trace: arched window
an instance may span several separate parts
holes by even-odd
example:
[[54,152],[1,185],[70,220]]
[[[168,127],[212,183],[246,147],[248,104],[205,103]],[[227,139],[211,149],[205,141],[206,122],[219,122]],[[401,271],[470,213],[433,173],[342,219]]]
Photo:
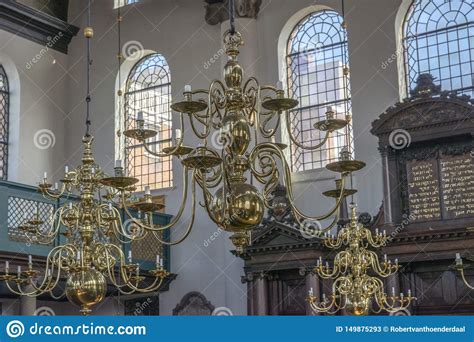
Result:
[[9,122],[9,88],[8,79],[4,69],[0,64],[0,180],[7,180],[8,164],[8,144]]
[[[163,56],[155,53],[144,57],[133,67],[127,80],[124,96],[125,106],[125,129],[135,128],[138,111],[143,113],[146,128],[151,128],[157,131],[158,135],[152,140],[147,140],[152,143],[150,147],[153,151],[159,151],[171,145],[172,124],[170,107],[171,101],[171,82],[169,66]],[[147,153],[141,145],[136,140],[125,138],[125,166],[129,175],[139,179],[138,192],[148,185],[153,189],[172,187],[172,162],[170,157],[162,158],[157,158]]]
[[[337,118],[345,118],[351,113],[351,103],[348,70],[348,48],[346,31],[343,27],[343,18],[336,12],[332,10],[324,10],[312,13],[300,21],[293,30],[289,38],[287,46],[287,84],[290,96],[299,100],[299,106],[291,112],[291,129],[295,137],[301,142],[308,146],[313,146],[320,143],[325,134],[312,127],[315,123],[325,118],[325,114],[329,105],[336,113]],[[340,150],[346,146],[352,151],[351,126],[345,130],[335,131],[323,147],[314,151],[305,151],[292,144],[291,149],[291,155],[293,171],[301,171],[323,167],[327,164],[338,159]]]
[[407,94],[415,87],[417,78],[421,74],[428,73],[436,78],[436,83],[441,85],[442,90],[456,91],[460,94],[474,95],[474,6],[472,0],[460,0],[456,1],[440,0],[415,0],[410,7],[405,19],[403,44],[405,57],[405,71]]

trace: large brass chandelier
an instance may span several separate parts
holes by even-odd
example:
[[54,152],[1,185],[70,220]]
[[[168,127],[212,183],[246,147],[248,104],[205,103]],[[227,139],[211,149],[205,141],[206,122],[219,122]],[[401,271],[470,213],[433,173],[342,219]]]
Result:
[[[48,245],[52,243],[61,235],[66,239],[65,243],[52,248],[46,259],[45,270],[41,272],[34,267],[31,255],[26,270],[18,266],[17,272],[11,271],[7,261],[4,274],[0,276],[10,291],[16,294],[26,296],[38,296],[48,292],[54,299],[66,295],[69,301],[79,306],[82,314],[89,314],[92,307],[105,299],[108,284],[112,285],[121,293],[126,294],[157,291],[169,274],[163,266],[163,259],[157,255],[155,268],[146,272],[140,269],[140,265],[133,260],[130,251],[126,257],[121,244],[128,244],[149,237],[149,231],[158,232],[161,228],[152,226],[152,214],[159,210],[161,205],[153,202],[150,194],[145,194],[143,199],[133,204],[134,209],[142,213],[136,219],[127,206],[135,189],[133,185],[139,180],[123,176],[123,168],[116,166],[114,177],[107,177],[94,160],[92,150],[93,137],[89,133],[90,121],[89,117],[90,95],[90,40],[93,36],[93,30],[90,26],[90,0],[89,2],[89,26],[85,28],[84,34],[87,39],[87,106],[86,133],[82,141],[84,148],[82,163],[74,171],[66,168],[61,187],[51,185],[46,173],[38,188],[45,197],[57,199],[67,198],[68,202],[60,207],[46,222],[42,221],[37,213],[33,218],[27,220],[19,227],[30,241]],[[132,223],[124,225],[119,209],[123,209]],[[65,280],[65,288],[59,290]],[[116,198],[122,205],[113,202]],[[151,227],[142,229],[138,226]]]
[[[321,142],[313,146],[302,145],[293,135],[289,110],[297,106],[299,101],[287,97],[280,87],[262,86],[254,76],[244,80],[244,71],[238,61],[239,49],[244,43],[241,34],[235,31],[233,10],[234,3],[229,1],[231,28],[223,36],[224,48],[228,60],[224,67],[223,81],[213,80],[207,89],[192,90],[191,86],[185,86],[182,100],[170,106],[180,118],[173,145],[157,152],[152,149],[149,140],[157,135],[157,131],[145,124],[143,113],[137,112],[135,127],[124,131],[124,135],[141,143],[148,154],[160,158],[172,156],[179,158],[183,166],[184,183],[180,208],[173,220],[167,227],[173,227],[185,212],[191,215],[186,231],[175,243],[179,243],[189,235],[194,221],[197,185],[202,192],[203,206],[211,220],[223,230],[232,233],[231,239],[238,253],[250,243],[250,231],[261,223],[265,208],[271,208],[271,194],[278,184],[283,184],[288,191],[289,207],[298,223],[304,225],[308,222],[327,220],[327,225],[319,230],[320,233],[330,230],[338,222],[340,205],[349,192],[345,188],[345,178],[352,172],[361,169],[366,164],[353,159],[348,147],[342,149],[340,160],[325,166],[330,170],[340,173],[341,177],[334,206],[326,213],[315,217],[307,216],[296,207],[291,178],[291,171],[285,156],[285,144],[274,142],[282,120],[286,121],[287,132],[293,144],[302,149],[313,151],[321,148],[328,140],[334,131],[344,129],[350,121],[350,116],[339,117],[332,108],[328,108],[326,118],[315,124],[315,129],[325,133]],[[196,148],[187,146],[182,132],[191,131],[201,142]],[[188,197],[192,198],[190,211],[185,209],[188,202]],[[150,230],[154,227],[141,224],[142,228]],[[220,144],[212,144],[217,134]],[[193,191],[187,191],[190,185]]]
[[379,259],[378,254],[368,247],[376,249],[386,245],[389,239],[385,232],[381,233],[377,231],[374,235],[358,221],[355,205],[351,207],[351,221],[334,236],[327,234],[324,243],[328,248],[337,250],[346,245],[344,250],[338,252],[334,259],[333,269],[320,258],[314,270],[319,277],[333,280],[332,293],[328,298],[324,293],[321,300],[310,290],[308,298],[310,305],[315,312],[334,314],[340,310],[344,310],[353,315],[367,315],[370,310],[375,313],[386,311],[392,313],[407,309],[411,303],[416,298],[412,296],[410,289],[406,296],[402,293],[396,295],[394,287],[390,296],[384,292],[384,282],[379,278],[385,278],[397,272],[400,267],[397,260],[393,263],[384,256],[383,262]]

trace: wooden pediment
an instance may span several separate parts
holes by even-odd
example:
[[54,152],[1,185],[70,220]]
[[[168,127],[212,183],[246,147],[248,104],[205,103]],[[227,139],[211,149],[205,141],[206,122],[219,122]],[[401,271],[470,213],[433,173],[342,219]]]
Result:
[[406,131],[410,134],[411,142],[416,142],[446,137],[452,137],[458,135],[471,134],[474,130],[474,111],[473,100],[466,96],[458,96],[447,93],[442,93],[435,96],[427,96],[410,98],[396,104],[388,109],[376,120],[372,124],[372,128],[371,133],[379,137],[379,142],[381,147],[389,145],[391,132],[402,129]]

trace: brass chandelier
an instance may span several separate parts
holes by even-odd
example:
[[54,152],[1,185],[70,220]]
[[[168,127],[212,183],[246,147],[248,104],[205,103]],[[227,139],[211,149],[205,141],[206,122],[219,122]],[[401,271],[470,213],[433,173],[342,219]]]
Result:
[[[140,265],[133,262],[131,251],[126,258],[121,246],[149,237],[149,231],[158,232],[161,228],[152,226],[152,214],[161,209],[161,205],[153,202],[150,194],[146,194],[142,200],[133,204],[133,208],[142,214],[136,219],[125,203],[131,199],[134,186],[138,179],[123,177],[123,168],[116,166],[114,177],[108,177],[95,162],[92,151],[93,138],[89,133],[90,121],[89,117],[90,97],[90,40],[93,36],[93,30],[90,26],[90,0],[89,2],[89,24],[84,31],[84,35],[87,39],[87,106],[86,133],[82,141],[84,148],[82,163],[74,171],[66,168],[61,187],[53,186],[48,180],[46,172],[38,189],[47,198],[60,199],[67,195],[68,202],[55,211],[46,223],[40,220],[38,213],[19,227],[30,241],[48,245],[61,235],[66,239],[65,243],[52,248],[47,257],[44,273],[35,269],[30,255],[26,271],[19,266],[16,273],[11,272],[7,261],[5,267],[5,273],[0,276],[10,291],[21,296],[37,296],[48,293],[55,299],[65,295],[69,301],[79,306],[82,314],[90,314],[91,307],[101,302],[105,297],[108,283],[113,285],[122,294],[157,291],[170,274],[163,266],[163,259],[157,255],[155,268],[147,272],[140,270]],[[122,208],[133,224],[124,225],[118,208]],[[56,290],[65,279],[65,288],[59,295]],[[117,198],[124,206],[112,201]],[[78,194],[76,201],[72,198],[74,194]],[[151,228],[142,229],[138,225]]]
[[324,293],[321,300],[310,290],[308,300],[312,309],[316,312],[334,314],[340,310],[344,310],[353,315],[367,315],[370,310],[375,313],[386,311],[392,313],[407,309],[412,301],[416,300],[409,289],[407,296],[402,293],[397,295],[392,287],[392,295],[387,295],[384,290],[384,282],[379,278],[385,278],[396,273],[399,269],[398,259],[393,264],[385,255],[383,261],[379,260],[377,253],[368,248],[371,247],[376,249],[386,245],[389,239],[385,231],[381,234],[377,231],[374,235],[358,221],[354,204],[351,209],[351,218],[350,223],[340,230],[335,238],[327,233],[324,243],[328,248],[336,250],[346,246],[344,250],[338,252],[334,259],[333,269],[320,258],[314,270],[317,275],[324,279],[333,279],[332,292],[328,299]]
[[[291,171],[284,154],[285,144],[274,142],[282,120],[286,121],[287,132],[293,144],[299,148],[311,151],[319,149],[326,143],[334,131],[346,128],[350,121],[350,115],[339,119],[332,108],[328,108],[325,119],[315,124],[315,129],[325,133],[321,142],[313,146],[304,146],[292,135],[290,111],[298,105],[298,101],[287,97],[280,87],[262,86],[254,76],[244,80],[244,72],[238,61],[239,49],[244,43],[241,34],[235,31],[233,0],[229,2],[231,28],[223,36],[224,48],[228,60],[224,67],[223,81],[213,80],[207,89],[192,90],[191,86],[185,86],[182,100],[170,106],[180,118],[173,145],[157,152],[152,149],[149,140],[157,135],[157,131],[146,125],[141,112],[137,113],[135,127],[124,131],[125,136],[141,143],[148,154],[160,158],[172,156],[179,158],[183,166],[183,188],[180,208],[170,223],[162,229],[174,227],[184,214],[189,197],[191,197],[190,221],[183,236],[171,244],[182,242],[190,233],[193,225],[197,198],[196,185],[202,192],[203,206],[211,220],[223,230],[232,233],[231,239],[239,254],[250,242],[250,231],[262,222],[265,209],[271,208],[271,194],[277,185],[282,183],[288,190],[289,208],[297,222],[303,226],[309,222],[330,220],[326,227],[321,227],[318,234],[330,230],[338,221],[342,199],[355,191],[345,188],[345,178],[366,165],[353,159],[348,147],[343,148],[339,161],[328,164],[325,168],[340,173],[341,179],[335,195],[336,202],[328,212],[316,217],[307,216],[296,207],[291,178]],[[190,130],[201,143],[195,148],[187,146],[182,133]],[[220,143],[217,147],[212,142],[217,135]],[[142,223],[141,228],[152,230],[151,226]],[[344,65],[344,78],[348,76],[348,68]]]

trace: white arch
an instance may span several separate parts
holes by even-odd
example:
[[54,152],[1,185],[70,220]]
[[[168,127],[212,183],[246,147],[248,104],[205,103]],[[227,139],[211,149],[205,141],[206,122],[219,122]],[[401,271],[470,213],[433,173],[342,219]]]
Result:
[[405,59],[403,42],[404,34],[404,25],[406,17],[411,6],[414,0],[402,0],[395,19],[396,50],[398,77],[399,88],[399,92],[400,100],[407,97],[406,73],[405,70]]
[[19,146],[20,140],[20,99],[21,95],[20,78],[16,65],[10,57],[0,51],[0,63],[3,67],[7,75],[9,86],[9,120],[8,135],[9,139],[8,144],[8,165],[7,176],[9,181],[18,181],[19,168],[20,160],[19,156],[20,150]]
[[[128,77],[132,69],[140,60],[146,56],[157,53],[156,51],[150,50],[140,50],[127,57],[121,65],[120,68],[120,73],[121,77],[119,77],[119,73],[117,73],[115,85],[115,93],[114,97],[115,101],[115,132],[119,131],[123,133],[124,127],[124,121],[125,117],[124,108],[123,102],[125,89]],[[115,134],[115,160],[124,160],[124,141],[123,134],[119,139]],[[118,92],[120,89],[122,92],[122,96],[118,96]],[[122,108],[122,112],[120,113],[120,108]],[[120,118],[120,114],[123,116]]]

